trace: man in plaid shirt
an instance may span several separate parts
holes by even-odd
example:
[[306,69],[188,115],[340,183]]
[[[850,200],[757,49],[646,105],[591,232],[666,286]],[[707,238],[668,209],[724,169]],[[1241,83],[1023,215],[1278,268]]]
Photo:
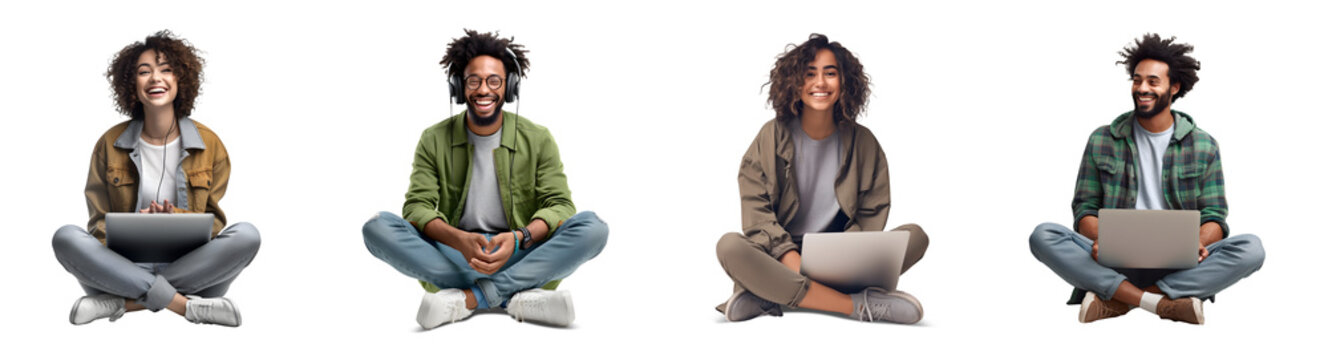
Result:
[[[1120,115],[1109,125],[1100,127],[1091,135],[1081,162],[1072,206],[1075,216],[1074,231],[1055,223],[1040,224],[1030,237],[1030,248],[1035,257],[1076,288],[1069,304],[1080,304],[1079,320],[1084,323],[1125,314],[1137,306],[1166,319],[1203,324],[1202,300],[1212,300],[1215,294],[1261,268],[1265,254],[1259,237],[1249,234],[1229,236],[1223,177],[1217,141],[1195,125],[1194,117],[1171,109],[1171,100],[1183,97],[1198,80],[1199,62],[1188,55],[1194,47],[1149,33],[1120,53],[1132,80],[1133,111]],[[1198,266],[1183,270],[1112,269],[1097,263],[1098,210],[1102,208],[1199,210],[1200,218]]]

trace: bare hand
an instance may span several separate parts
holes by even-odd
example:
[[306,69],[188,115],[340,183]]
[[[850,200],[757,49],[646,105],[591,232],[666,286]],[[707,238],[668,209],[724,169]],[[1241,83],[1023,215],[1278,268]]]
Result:
[[515,252],[515,240],[514,235],[510,232],[506,232],[495,235],[491,238],[483,252],[474,258],[468,258],[470,266],[479,272],[488,275],[492,275],[502,268]]
[[1098,260],[1098,243],[1095,239],[1093,242],[1091,256],[1092,254],[1092,258],[1096,261]]
[[141,209],[140,208],[139,213],[174,213],[175,209],[174,205],[169,202],[169,200],[163,200],[162,204],[159,204],[155,201],[151,202],[147,208]]
[[1210,255],[1208,250],[1204,246],[1200,246],[1199,249],[1199,257],[1198,261],[1201,262],[1203,261]]
[[[453,247],[462,253],[463,257],[473,266],[477,257],[482,256],[486,253],[486,246],[488,246],[488,240],[482,234],[469,232],[460,232],[456,239],[457,244]],[[480,268],[476,268],[476,270],[483,272]]]

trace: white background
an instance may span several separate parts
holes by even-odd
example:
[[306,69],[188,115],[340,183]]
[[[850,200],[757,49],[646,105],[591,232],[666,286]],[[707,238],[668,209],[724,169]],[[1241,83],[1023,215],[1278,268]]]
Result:
[[[1325,202],[1319,153],[1311,148],[1321,137],[1326,57],[1322,6],[1262,1],[1258,6],[1160,2],[988,3],[664,2],[649,4],[518,2],[275,4],[260,1],[205,5],[153,2],[5,4],[0,12],[0,104],[6,125],[1,137],[4,246],[1,257],[4,357],[68,357],[74,355],[228,357],[258,355],[484,358],[503,357],[604,358],[757,354],[767,356],[1015,355],[1036,357],[1181,356],[1232,358],[1254,355],[1306,355],[1322,332],[1323,273],[1316,260],[1324,249],[1316,210]],[[414,321],[421,288],[365,251],[359,228],[376,210],[399,212],[419,131],[463,108],[450,108],[440,60],[446,44],[464,29],[501,30],[532,50],[520,114],[550,128],[558,141],[578,209],[596,211],[612,227],[608,248],[563,284],[575,297],[578,318],[571,330],[519,324],[500,314],[483,315],[425,332]],[[890,160],[894,203],[889,226],[917,222],[932,236],[928,254],[900,283],[925,304],[926,318],[916,326],[862,323],[807,311],[728,324],[712,308],[730,294],[730,282],[713,256],[716,239],[740,228],[736,178],[740,157],[760,127],[771,116],[762,87],[778,53],[814,32],[823,33],[858,54],[874,84],[869,110],[859,121],[874,131]],[[222,205],[232,221],[251,221],[263,234],[263,250],[227,294],[244,312],[241,328],[192,325],[170,313],[132,313],[114,323],[67,324],[68,309],[82,291],[54,258],[48,240],[59,225],[86,223],[83,188],[91,146],[106,129],[125,118],[115,112],[104,73],[112,55],[125,45],[167,27],[204,51],[206,80],[193,117],[218,132],[233,157],[232,185]],[[1262,236],[1268,256],[1264,268],[1206,305],[1207,326],[1192,326],[1160,320],[1143,311],[1085,326],[1076,322],[1077,307],[1062,305],[1071,288],[1032,257],[1025,241],[1035,225],[1048,220],[1068,225],[1075,173],[1088,133],[1129,109],[1127,76],[1116,52],[1147,31],[1195,45],[1202,81],[1173,107],[1190,114],[1221,142],[1232,231]]]

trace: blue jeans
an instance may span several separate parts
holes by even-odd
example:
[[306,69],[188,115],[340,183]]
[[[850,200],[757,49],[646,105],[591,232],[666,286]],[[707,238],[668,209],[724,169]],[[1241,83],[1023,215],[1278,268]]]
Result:
[[[364,244],[373,255],[409,277],[424,281],[443,289],[466,289],[477,287],[481,290],[490,307],[499,307],[516,292],[538,287],[551,281],[567,277],[579,266],[598,255],[607,243],[608,226],[592,212],[579,212],[565,221],[552,236],[524,250],[518,248],[499,271],[491,275],[480,273],[470,266],[460,251],[423,235],[409,222],[390,212],[381,212],[368,221],[363,228]],[[488,238],[496,234],[483,234]]]
[[1120,283],[1126,280],[1139,287],[1148,287],[1147,282],[1152,282],[1170,298],[1196,297],[1211,300],[1215,294],[1260,269],[1264,260],[1264,250],[1259,238],[1251,234],[1236,235],[1219,241],[1208,246],[1209,256],[1193,268],[1181,270],[1118,270],[1102,266],[1092,258],[1092,240],[1064,226],[1052,223],[1042,223],[1029,237],[1030,248],[1034,256],[1067,282],[1079,289],[1091,291],[1104,298],[1111,299]]

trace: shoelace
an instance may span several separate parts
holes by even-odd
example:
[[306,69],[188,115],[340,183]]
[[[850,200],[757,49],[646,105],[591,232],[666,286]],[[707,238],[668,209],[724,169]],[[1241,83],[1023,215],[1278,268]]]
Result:
[[[190,304],[189,308],[193,312],[194,318],[189,320],[194,323],[203,323],[203,318],[209,318],[211,314],[212,310],[212,304],[205,302],[198,303]],[[195,300],[191,300],[192,303]]]
[[[857,310],[860,320],[865,321],[875,321],[876,314],[872,311],[873,302],[869,300],[874,292],[874,289],[869,288],[863,291],[862,296],[861,303]],[[889,313],[889,303],[879,304],[885,307],[884,308],[883,313]]]
[[[872,305],[864,300],[864,304],[858,309],[858,314],[866,321],[876,321],[875,315],[871,310]],[[882,314],[883,315],[890,312],[890,304],[886,303],[881,305],[884,307]],[[866,317],[862,317],[863,313]]]
[[534,306],[536,302],[541,302],[546,299],[543,297],[535,297],[534,299],[522,298],[518,301],[511,301],[508,306],[509,312],[516,321],[524,322],[524,310],[526,310],[528,306]]
[[94,302],[95,311],[99,314],[109,314],[109,321],[114,321],[123,316],[125,312],[123,306],[118,306],[115,300],[95,299]]
[[462,314],[466,308],[465,302],[463,297],[459,308],[454,308],[450,313],[450,317],[448,323],[454,323],[461,319]]
[[220,320],[216,315],[222,315],[226,307],[224,302],[218,301],[200,301],[204,299],[190,300],[191,305],[187,305],[194,314],[194,319],[189,321],[196,323],[220,324]]

